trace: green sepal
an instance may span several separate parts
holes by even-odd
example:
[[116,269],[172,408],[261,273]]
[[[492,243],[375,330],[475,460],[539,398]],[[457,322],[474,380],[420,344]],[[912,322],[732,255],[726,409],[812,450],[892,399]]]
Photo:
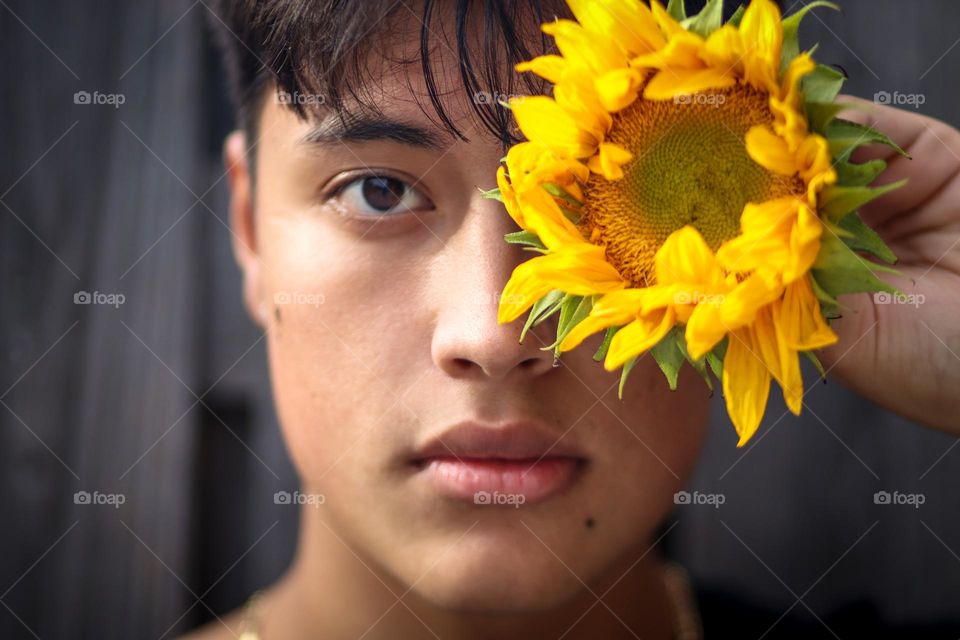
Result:
[[558,324],[556,341],[551,345],[541,348],[541,350],[552,349],[558,358],[560,354],[559,345],[576,324],[588,316],[594,303],[594,296],[579,296],[567,293],[560,304],[560,316]]
[[822,315],[829,320],[833,320],[842,317],[838,300],[833,296],[825,291],[819,284],[816,279],[816,274],[811,273],[810,281],[815,295],[819,302]]
[[806,101],[811,102],[829,103],[834,101],[846,79],[845,75],[836,69],[818,63],[814,70],[802,78],[801,83],[802,92]]
[[621,376],[618,389],[618,399],[622,399],[622,395],[625,383],[630,372],[639,358],[639,356],[635,356],[625,362],[621,371]]
[[735,27],[739,27],[746,9],[745,5],[741,4],[735,11],[730,18],[727,23]]
[[493,199],[498,201],[503,202],[502,194],[499,187],[497,187],[485,191],[480,188],[481,197],[488,199]]
[[854,211],[842,218],[839,223],[838,228],[845,231],[849,234],[844,241],[853,251],[865,251],[889,264],[897,263],[897,258],[878,234],[871,228],[864,223],[858,212]]
[[561,290],[554,289],[535,302],[530,311],[520,335],[520,342],[522,343],[528,330],[533,326],[547,319],[557,311],[564,295]]
[[820,375],[821,380],[826,380],[826,372],[822,364],[818,358],[813,351],[801,351],[801,353],[809,359],[813,364],[818,371]]
[[889,267],[868,261],[858,255],[839,238],[832,234],[827,234],[821,238],[821,249],[811,270],[813,276],[823,291],[833,298],[844,294],[883,291],[893,294],[900,293],[895,287],[881,280],[876,276],[877,272],[899,274],[898,271]]
[[605,333],[602,343],[593,357],[594,361],[599,362],[605,358],[614,334],[622,327],[608,327]]
[[679,371],[685,360],[684,354],[679,347],[675,327],[655,345],[650,351],[653,357],[666,377],[670,390],[676,391]]
[[805,108],[809,124],[809,129],[817,133],[824,134],[830,124],[840,112],[847,108],[845,104],[837,102],[816,102],[810,101],[805,103]]
[[831,156],[841,160],[847,160],[855,149],[871,143],[881,143],[891,148],[904,157],[911,157],[905,151],[884,134],[868,126],[843,119],[835,118],[826,129],[825,136],[828,140]]
[[510,244],[519,244],[534,247],[541,249],[546,250],[545,246],[536,234],[527,230],[522,230],[514,232],[508,233],[504,235],[504,240]]
[[781,73],[786,69],[790,62],[796,58],[799,54],[799,45],[798,32],[801,21],[810,10],[818,7],[825,6],[839,11],[840,7],[834,3],[823,0],[816,0],[805,5],[797,11],[782,20],[782,24],[783,36],[781,54]]
[[578,208],[582,206],[582,203],[574,197],[565,189],[559,185],[551,182],[547,182],[540,184],[550,195],[563,200],[573,206]]
[[669,0],[667,8],[667,12],[674,20],[681,21],[685,20],[687,18],[685,4],[684,0]]
[[849,213],[874,200],[906,184],[906,179],[896,182],[879,187],[851,186],[851,187],[831,185],[824,189],[821,210],[821,217],[830,223],[836,223]]
[[723,363],[726,353],[729,339],[726,335],[705,357],[708,364],[715,377],[722,383],[723,371]]
[[875,159],[863,163],[857,164],[842,160],[835,163],[834,168],[837,174],[837,183],[846,186],[866,186],[872,183],[887,167],[887,163],[881,159]]
[[706,357],[702,357],[697,360],[693,359],[688,352],[684,333],[678,329],[674,329],[677,331],[676,343],[685,359],[703,378],[712,394],[713,390],[713,384],[708,371]]
[[723,8],[723,0],[708,0],[703,9],[696,16],[689,18],[683,26],[689,30],[699,35],[706,39],[711,33],[720,28],[722,24]]

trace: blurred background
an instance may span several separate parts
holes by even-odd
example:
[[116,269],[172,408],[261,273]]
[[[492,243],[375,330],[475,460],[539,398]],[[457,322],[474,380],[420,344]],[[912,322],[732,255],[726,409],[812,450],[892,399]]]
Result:
[[[271,408],[263,337],[241,308],[239,273],[232,261],[220,145],[234,121],[207,23],[216,19],[205,0],[72,1],[0,0],[0,292],[0,549],[0,638],[169,638],[240,604],[251,592],[275,579],[292,559],[298,510],[274,495],[298,487]],[[688,489],[690,498],[665,524],[664,549],[689,569],[700,589],[769,613],[771,625],[783,614],[810,622],[808,637],[882,637],[862,621],[877,618],[890,627],[935,629],[948,639],[960,636],[960,458],[956,439],[919,427],[873,405],[807,369],[810,386],[802,418],[789,415],[775,393],[760,434],[740,450],[718,394],[705,455]],[[919,111],[960,126],[960,3],[953,0],[843,0],[844,14],[818,9],[803,22],[802,45],[820,42],[819,61],[840,66],[850,77],[846,92]],[[786,14],[807,3],[785,1]]]

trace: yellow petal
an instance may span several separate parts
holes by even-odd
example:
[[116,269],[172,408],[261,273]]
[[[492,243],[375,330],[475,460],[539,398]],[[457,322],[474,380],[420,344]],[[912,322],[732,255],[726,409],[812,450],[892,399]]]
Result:
[[657,251],[654,258],[657,284],[664,285],[675,283],[695,284],[700,283],[713,283],[723,280],[722,269],[700,232],[691,225],[687,225],[672,233]]
[[634,69],[624,68],[611,71],[597,78],[594,83],[597,94],[602,105],[607,111],[616,112],[631,104],[636,99],[642,79],[641,73]]
[[616,180],[622,178],[624,174],[621,167],[633,159],[633,154],[619,145],[605,142],[600,145],[598,155],[591,157],[588,161],[588,166],[592,171],[601,175],[608,180]]
[[531,60],[522,62],[515,65],[516,72],[523,72],[530,71],[554,84],[559,83],[568,65],[567,61],[561,56],[555,55],[545,55],[536,57]]
[[720,305],[716,304],[697,304],[686,324],[685,337],[687,351],[691,358],[698,360],[715,347],[723,338],[727,332],[720,315]]
[[754,321],[758,311],[781,296],[783,292],[783,288],[779,274],[772,274],[761,271],[757,271],[749,276],[729,293],[725,295],[721,309],[721,318],[724,325],[731,329],[739,328]]
[[576,22],[564,19],[558,19],[541,26],[542,31],[554,37],[557,47],[564,58],[572,65],[588,70],[594,74],[600,74],[612,69],[627,66],[627,56],[608,38],[599,38],[589,32],[582,26]]
[[731,334],[724,359],[722,379],[723,391],[728,412],[739,436],[738,447],[742,447],[756,432],[764,414],[769,394],[770,372],[758,353],[753,331],[749,329],[741,329]]
[[781,312],[784,339],[790,348],[800,351],[805,351],[822,348],[834,344],[838,341],[838,337],[826,322],[821,312],[819,303],[813,291],[808,275],[787,286],[784,293]]
[[679,22],[673,19],[663,6],[659,0],[651,0],[650,5],[651,11],[657,24],[665,35],[670,37],[685,33],[686,31]]
[[586,242],[579,230],[570,219],[565,216],[554,198],[539,185],[533,187],[516,192],[516,200],[521,211],[521,217],[525,224],[525,228],[536,234],[548,249],[557,251],[571,245],[579,245]]
[[553,257],[548,255],[533,258],[517,266],[504,286],[499,303],[498,312],[498,323],[506,323],[511,322],[525,312],[538,300],[551,291],[551,287],[538,277],[538,262]]
[[638,315],[641,300],[644,293],[643,289],[630,288],[614,291],[606,294],[595,303],[589,315],[572,329],[563,340],[559,346],[561,351],[567,351],[577,347],[588,336],[612,326],[622,326],[634,320]]
[[518,126],[527,139],[541,143],[551,148],[560,156],[578,158],[592,156],[599,142],[595,136],[581,128],[576,121],[551,98],[544,96],[513,97],[509,103]]
[[668,100],[710,90],[717,90],[726,88],[735,84],[736,80],[734,76],[722,69],[710,68],[694,70],[676,69],[667,68],[659,72],[646,86],[643,93],[644,98],[650,100]]
[[777,81],[780,66],[782,39],[781,15],[778,7],[770,0],[753,0],[745,12],[739,28],[746,53],[745,62],[745,79],[755,87],[772,91],[778,90]]
[[771,306],[773,324],[775,329],[780,371],[778,381],[782,389],[784,400],[789,410],[795,415],[800,415],[802,404],[804,387],[801,373],[798,352],[790,346],[786,338],[784,320],[789,320],[783,316],[782,304],[776,303]]
[[799,168],[794,153],[790,150],[786,141],[777,135],[767,125],[755,125],[747,133],[745,139],[748,153],[753,160],[763,167],[775,173],[790,176],[798,172]]
[[672,309],[667,309],[655,311],[647,315],[641,315],[618,331],[612,339],[604,363],[604,368],[608,371],[612,371],[622,366],[628,360],[646,351],[654,346],[668,333],[675,323],[675,316]]
[[591,33],[601,38],[610,38],[618,44],[623,51],[629,55],[637,55],[661,48],[665,43],[665,39],[659,29],[649,9],[643,3],[630,0],[568,0],[568,4],[578,21]]
[[512,186],[506,177],[505,167],[501,166],[497,170],[496,177],[497,183],[500,190],[502,201],[508,213],[520,228],[525,228],[524,220]]

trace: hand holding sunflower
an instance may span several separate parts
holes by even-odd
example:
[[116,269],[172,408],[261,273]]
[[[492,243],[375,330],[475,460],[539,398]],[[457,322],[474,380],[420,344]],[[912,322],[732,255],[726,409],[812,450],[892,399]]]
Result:
[[[620,391],[635,360],[650,352],[675,388],[679,367],[689,362],[712,387],[711,373],[721,380],[727,408],[743,446],[758,429],[773,380],[780,384],[788,409],[799,415],[802,404],[801,354],[822,367],[813,351],[839,343],[831,323],[847,310],[837,296],[856,293],[902,294],[876,274],[894,272],[895,255],[857,211],[903,183],[869,186],[886,168],[885,160],[853,161],[856,149],[881,142],[905,157],[906,153],[879,131],[838,115],[844,105],[835,101],[845,77],[799,49],[797,34],[803,15],[818,7],[837,7],[830,2],[811,2],[785,20],[772,0],[754,0],[723,25],[722,0],[710,0],[699,15],[687,16],[680,0],[665,7],[657,0],[567,0],[577,21],[557,20],[542,27],[553,38],[561,55],[546,55],[518,65],[517,70],[536,73],[553,84],[553,95],[511,99],[509,106],[528,141],[512,146],[497,173],[498,188],[489,194],[501,199],[521,230],[505,238],[541,254],[518,266],[503,290],[498,321],[510,322],[529,310],[525,330],[559,312],[556,354],[575,348],[593,333],[606,332],[595,358],[611,371],[622,367]],[[844,370],[853,382],[864,378],[848,365]]]
[[883,294],[852,296],[844,299],[844,317],[831,325],[840,339],[837,344],[821,352],[821,359],[828,372],[873,401],[919,422],[960,434],[960,274],[960,131],[940,121],[912,112],[844,97],[856,110],[842,116],[887,132],[913,159],[904,158],[882,147],[865,148],[854,155],[856,162],[887,161],[889,166],[877,183],[887,184],[907,178],[906,186],[860,208],[860,214],[865,223],[876,230],[898,258],[897,269],[903,275],[887,277],[905,294],[900,297]]

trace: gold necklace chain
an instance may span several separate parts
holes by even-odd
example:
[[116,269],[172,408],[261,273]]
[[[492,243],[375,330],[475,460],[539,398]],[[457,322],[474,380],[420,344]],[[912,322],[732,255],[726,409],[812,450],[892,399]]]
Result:
[[[673,640],[703,640],[702,625],[692,586],[687,571],[680,565],[675,562],[667,562],[664,567],[663,578],[670,603]],[[247,600],[241,621],[239,640],[262,640],[258,611],[263,592],[257,589]]]

